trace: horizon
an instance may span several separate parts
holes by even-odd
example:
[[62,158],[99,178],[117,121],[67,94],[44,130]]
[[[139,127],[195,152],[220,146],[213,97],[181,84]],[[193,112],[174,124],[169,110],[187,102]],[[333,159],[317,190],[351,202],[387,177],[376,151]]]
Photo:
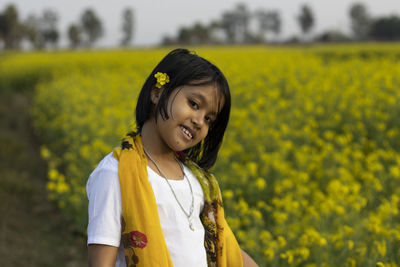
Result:
[[181,26],[190,26],[197,22],[205,24],[212,20],[219,19],[224,11],[231,10],[239,3],[244,3],[250,12],[260,9],[276,10],[281,14],[282,26],[279,40],[287,39],[293,36],[300,36],[300,31],[295,18],[299,12],[301,4],[308,4],[314,13],[315,23],[312,31],[313,35],[329,30],[335,30],[346,34],[350,33],[348,10],[351,5],[357,2],[365,4],[372,17],[386,16],[391,14],[398,15],[400,11],[400,1],[390,0],[383,2],[378,2],[372,0],[356,1],[339,0],[334,2],[323,3],[317,0],[302,1],[296,0],[290,2],[284,1],[280,2],[275,1],[249,0],[245,2],[227,0],[222,3],[205,0],[201,2],[172,0],[165,2],[161,0],[152,0],[133,4],[127,0],[116,0],[112,2],[97,2],[93,0],[71,0],[64,7],[56,4],[60,1],[44,0],[38,0],[34,2],[23,0],[6,1],[0,0],[0,12],[2,12],[8,4],[14,4],[19,12],[20,20],[24,20],[30,14],[40,15],[47,8],[54,10],[59,16],[57,27],[60,34],[59,47],[66,47],[68,43],[66,33],[69,24],[78,22],[81,14],[87,7],[92,7],[103,23],[104,35],[95,44],[96,48],[108,49],[117,47],[122,35],[121,29],[122,17],[122,10],[127,7],[131,7],[134,12],[134,31],[131,46],[142,47],[155,46],[160,44],[163,36],[174,37]]

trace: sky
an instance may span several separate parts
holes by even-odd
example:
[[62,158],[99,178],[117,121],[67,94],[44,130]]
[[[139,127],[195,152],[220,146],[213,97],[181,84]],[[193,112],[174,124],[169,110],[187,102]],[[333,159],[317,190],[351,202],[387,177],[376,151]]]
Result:
[[222,0],[146,0],[139,1],[119,0],[107,1],[89,0],[0,0],[0,13],[4,10],[7,5],[11,3],[15,4],[23,21],[31,13],[38,15],[42,13],[44,9],[53,9],[59,14],[58,28],[61,34],[60,46],[65,46],[67,42],[67,28],[72,23],[77,23],[84,10],[89,7],[94,9],[96,13],[102,20],[105,31],[104,36],[95,44],[99,47],[112,47],[118,44],[122,36],[122,10],[127,7],[134,9],[135,27],[133,45],[140,46],[158,45],[164,35],[175,36],[179,27],[192,25],[196,22],[207,23],[212,20],[219,19],[224,11],[231,10],[240,2],[245,3],[250,12],[262,9],[279,11],[282,19],[282,29],[281,38],[287,38],[300,32],[296,19],[302,4],[308,4],[312,9],[315,16],[315,26],[312,32],[317,33],[326,30],[340,30],[348,34],[350,27],[348,12],[350,6],[357,1],[365,4],[373,17],[393,14],[400,15],[400,0],[336,0],[332,1],[324,0]]

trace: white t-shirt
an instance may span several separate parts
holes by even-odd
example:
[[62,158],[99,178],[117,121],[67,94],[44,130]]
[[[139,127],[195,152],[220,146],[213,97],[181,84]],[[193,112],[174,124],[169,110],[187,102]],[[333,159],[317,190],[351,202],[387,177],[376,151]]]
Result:
[[[186,216],[179,206],[166,181],[149,167],[147,166],[148,178],[154,192],[162,230],[172,262],[175,267],[199,266],[207,266],[206,252],[204,246],[204,236],[205,232],[199,216],[204,206],[204,197],[202,189],[199,183],[188,167],[184,165],[184,173],[191,183],[194,195],[194,209],[192,217],[195,231],[192,231],[189,227],[189,222]],[[120,267],[126,267],[123,247],[121,240],[121,221],[122,211],[121,194],[118,173],[118,160],[110,153],[102,160],[91,174],[87,182],[86,189],[89,202],[89,221],[87,230],[88,234],[88,239],[87,244],[103,244],[118,247],[117,261],[115,266]],[[168,180],[173,188],[176,195],[186,212],[190,211],[191,195],[189,185],[186,179],[182,180]]]

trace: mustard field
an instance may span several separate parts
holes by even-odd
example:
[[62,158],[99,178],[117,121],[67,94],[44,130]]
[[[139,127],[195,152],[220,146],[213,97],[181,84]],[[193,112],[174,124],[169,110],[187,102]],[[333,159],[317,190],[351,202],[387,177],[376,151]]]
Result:
[[[220,182],[228,221],[242,247],[262,266],[400,266],[400,45],[375,44],[365,45],[348,45],[296,47],[206,47],[195,49],[198,54],[208,59],[221,68],[230,84],[233,101],[230,122],[218,160],[212,171]],[[85,232],[87,221],[87,199],[85,189],[86,180],[99,161],[115,147],[119,146],[121,138],[134,127],[134,112],[137,96],[148,74],[170,49],[141,49],[120,51],[30,53],[0,54],[0,87],[4,90],[35,90],[31,115],[35,130],[42,143],[41,155],[48,161],[48,199],[57,204],[78,231]]]

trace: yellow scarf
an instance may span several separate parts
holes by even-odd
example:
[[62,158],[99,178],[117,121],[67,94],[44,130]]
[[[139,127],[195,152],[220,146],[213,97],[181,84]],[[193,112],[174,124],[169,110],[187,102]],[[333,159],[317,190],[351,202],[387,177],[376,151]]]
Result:
[[[122,148],[114,148],[113,155],[119,162],[119,168],[118,172],[121,190],[122,208],[122,239],[127,267],[139,266],[156,267],[166,267],[173,266],[162,231],[155,198],[147,173],[147,159],[144,153],[140,136],[130,132],[122,142]],[[204,193],[205,202],[203,210],[199,216],[205,229],[205,241],[204,245],[206,250],[208,266],[217,267],[243,267],[240,248],[231,230],[225,220],[220,191],[218,184],[214,176],[203,170],[188,159],[185,164],[189,167],[200,183]]]

